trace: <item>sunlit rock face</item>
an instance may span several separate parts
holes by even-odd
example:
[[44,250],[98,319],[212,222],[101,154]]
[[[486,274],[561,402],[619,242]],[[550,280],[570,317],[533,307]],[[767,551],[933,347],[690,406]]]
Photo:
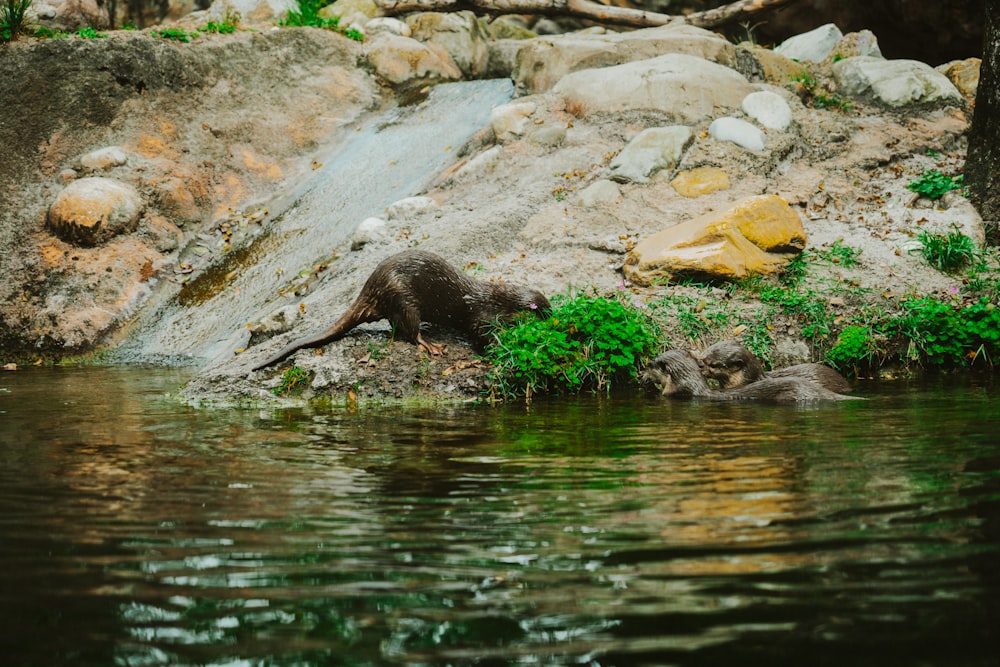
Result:
[[680,275],[696,275],[723,280],[740,279],[752,274],[770,274],[780,271],[790,259],[802,251],[806,243],[806,235],[799,215],[781,198],[775,195],[762,195],[742,200],[722,213],[712,213],[671,227],[640,241],[625,259],[624,272],[629,281],[642,285],[648,285]]
[[59,194],[48,211],[48,225],[62,240],[81,246],[93,246],[103,243],[120,234],[134,231],[143,208],[143,203],[139,194],[132,186],[116,180],[102,177],[92,177],[73,181]]

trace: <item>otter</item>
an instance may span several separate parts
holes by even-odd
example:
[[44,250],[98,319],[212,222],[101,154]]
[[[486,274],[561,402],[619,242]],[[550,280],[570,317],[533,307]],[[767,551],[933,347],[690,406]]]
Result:
[[804,363],[764,373],[761,363],[748,349],[736,340],[729,339],[715,343],[700,354],[699,362],[704,376],[718,381],[721,389],[730,389],[750,384],[766,378],[795,377],[812,381],[833,392],[844,393],[852,391],[851,386],[845,378],[834,369],[819,363]]
[[797,403],[819,401],[864,400],[859,398],[833,392],[812,381],[799,377],[768,377],[748,385],[726,390],[714,390],[709,387],[699,368],[697,359],[689,351],[671,350],[658,355],[645,370],[643,376],[644,380],[658,387],[662,396],[673,397],[689,397],[720,401],[751,400],[775,403]]
[[487,345],[490,325],[496,321],[509,321],[517,312],[528,311],[543,319],[551,312],[551,305],[539,290],[517,285],[482,281],[471,278],[453,267],[441,257],[431,252],[410,249],[391,256],[380,262],[366,281],[357,297],[344,314],[326,330],[294,341],[252,369],[256,371],[281,361],[300,349],[318,347],[339,339],[359,324],[387,319],[398,338],[415,344],[435,356],[444,353],[443,346],[425,340],[420,333],[421,321],[448,326],[468,336],[476,349],[481,351]]

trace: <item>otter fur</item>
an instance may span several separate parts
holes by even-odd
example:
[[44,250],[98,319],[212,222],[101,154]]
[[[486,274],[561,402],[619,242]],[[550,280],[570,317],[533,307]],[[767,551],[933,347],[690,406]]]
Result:
[[812,381],[831,391],[838,393],[846,393],[852,391],[852,387],[844,377],[834,369],[819,363],[804,363],[764,373],[762,363],[744,346],[736,340],[728,339],[717,342],[698,355],[703,375],[718,382],[721,389],[730,389],[751,384],[766,378],[795,377]]
[[477,349],[482,350],[488,341],[489,328],[494,322],[507,320],[520,311],[534,312],[539,318],[547,316],[551,309],[550,303],[540,291],[522,286],[476,280],[456,269],[440,256],[427,251],[410,249],[391,256],[380,262],[364,284],[356,299],[339,319],[323,331],[294,341],[252,369],[256,371],[284,360],[300,349],[318,347],[339,339],[360,324],[387,319],[393,328],[396,337],[413,343],[435,355],[443,354],[443,347],[425,340],[420,333],[421,321],[447,326],[467,335]]
[[863,400],[858,398],[833,392],[810,380],[791,376],[765,378],[744,386],[725,390],[714,390],[709,387],[698,366],[698,361],[690,352],[682,350],[671,350],[658,355],[644,371],[643,380],[658,387],[662,396],[671,397],[687,397],[721,401],[738,401],[751,400],[775,403],[796,403],[822,401]]

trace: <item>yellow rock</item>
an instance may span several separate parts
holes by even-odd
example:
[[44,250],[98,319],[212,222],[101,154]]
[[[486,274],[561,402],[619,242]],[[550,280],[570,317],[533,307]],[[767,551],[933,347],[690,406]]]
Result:
[[701,167],[681,172],[671,181],[671,186],[682,196],[693,198],[721,190],[729,190],[730,184],[727,173],[723,170],[715,167]]
[[935,68],[949,78],[963,96],[967,98],[975,98],[977,92],[980,75],[981,62],[980,58],[970,58],[950,62]]
[[806,236],[799,215],[782,198],[775,195],[763,195],[742,200],[723,213],[712,213],[671,227],[642,240],[627,256],[624,267],[625,276],[634,283],[648,285],[681,274],[693,274],[720,279],[738,279],[753,274],[770,274],[781,270],[793,256],[801,253],[806,243]]
[[762,67],[765,80],[779,85],[787,83],[809,74],[809,70],[801,64],[769,49],[750,45],[744,44],[758,61]]

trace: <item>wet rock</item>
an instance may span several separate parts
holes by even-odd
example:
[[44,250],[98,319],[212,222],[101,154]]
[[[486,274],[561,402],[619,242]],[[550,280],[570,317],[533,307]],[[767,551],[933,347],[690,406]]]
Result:
[[378,77],[392,85],[396,85],[427,80],[436,81],[449,81],[462,79],[462,72],[445,51],[433,49],[414,39],[391,33],[380,33],[373,36],[365,45],[366,58]]
[[690,55],[728,66],[736,65],[737,60],[736,47],[715,33],[683,24],[670,25],[621,33],[592,34],[575,33],[532,40],[519,52],[517,65],[513,77],[520,90],[533,93],[549,90],[567,74],[581,70],[614,66],[673,53]]
[[884,60],[879,58],[858,56],[839,61],[833,65],[833,74],[840,91],[852,97],[867,99],[895,108],[913,104],[925,104],[939,102],[958,102],[962,100],[961,94],[948,78],[922,62],[910,60]]
[[584,116],[596,113],[609,113],[644,110],[662,112],[682,123],[695,124],[714,116],[719,109],[736,109],[746,95],[752,92],[749,82],[734,70],[698,57],[680,54],[669,54],[663,56],[606,68],[577,71],[563,77],[552,90],[564,98],[566,108],[576,115]]
[[734,117],[722,117],[713,121],[709,128],[709,133],[715,140],[732,142],[748,150],[760,152],[764,149],[765,139],[763,132],[751,123]]
[[774,48],[775,52],[788,58],[802,62],[821,62],[832,53],[844,35],[835,24],[829,23],[808,32],[789,38]]
[[792,121],[792,112],[787,102],[778,94],[768,91],[757,91],[744,98],[741,104],[742,111],[766,128],[784,131]]
[[103,243],[120,234],[134,231],[143,208],[142,198],[131,186],[117,180],[99,177],[77,179],[65,187],[48,210],[48,225],[62,240],[81,246],[93,246]]
[[472,11],[454,13],[419,13],[407,17],[406,22],[412,32],[412,36],[432,48],[439,48],[446,52],[467,78],[479,78],[488,68],[489,52],[486,35]]
[[648,128],[633,138],[611,162],[610,169],[613,179],[620,182],[647,183],[652,174],[662,169],[671,167],[678,162],[685,148],[692,140],[693,136],[689,127],[682,126]]
[[128,157],[125,151],[121,147],[113,146],[90,152],[81,157],[81,164],[85,172],[91,172],[104,171],[127,164]]
[[783,199],[775,195],[763,195],[742,200],[723,213],[712,213],[671,227],[640,241],[628,255],[623,268],[626,278],[637,284],[646,285],[678,275],[690,274],[724,280],[739,279],[751,274],[771,274],[781,270],[792,256],[801,253],[805,246],[806,236],[800,217]]
[[722,190],[728,190],[730,186],[728,174],[722,169],[715,167],[701,167],[678,173],[671,182],[671,186],[681,195],[689,198],[693,198]]
[[978,88],[981,66],[981,58],[968,58],[970,59],[952,61],[938,66],[936,70],[947,77],[955,86],[961,94],[967,98],[975,98]]

